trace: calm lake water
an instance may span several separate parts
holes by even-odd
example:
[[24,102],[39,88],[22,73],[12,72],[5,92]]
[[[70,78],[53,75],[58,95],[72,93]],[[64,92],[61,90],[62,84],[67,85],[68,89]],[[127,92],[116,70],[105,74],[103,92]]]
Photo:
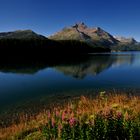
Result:
[[75,58],[71,60],[66,61],[58,60],[55,64],[55,60],[51,60],[51,64],[48,59],[47,62],[40,63],[40,62],[36,63],[32,62],[31,64],[18,64],[18,66],[15,64],[1,64],[0,67],[0,111],[5,110],[9,107],[18,105],[21,103],[32,102],[32,100],[35,100],[37,104],[48,96],[54,94],[61,93],[66,94],[71,91],[75,91],[79,92],[83,90],[101,90],[99,91],[114,89],[130,90],[128,89],[136,90],[140,90],[140,52],[129,52],[125,53],[117,53],[107,54],[97,55],[99,54],[93,55],[88,56],[90,57]]

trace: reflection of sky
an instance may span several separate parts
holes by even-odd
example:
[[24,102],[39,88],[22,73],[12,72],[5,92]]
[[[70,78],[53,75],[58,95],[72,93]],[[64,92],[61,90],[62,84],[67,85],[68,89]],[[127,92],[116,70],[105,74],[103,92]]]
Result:
[[[46,86],[52,87],[50,86],[55,82],[57,82],[58,76],[57,78],[57,73],[53,72],[55,71],[51,69],[46,69],[44,70],[39,72],[33,75],[25,74],[24,75],[20,74],[16,74],[0,73],[0,86],[1,92],[2,94],[2,90],[7,91],[11,90],[15,91],[13,90],[18,90],[23,91],[29,88],[32,89],[33,89],[37,86],[40,86],[41,87],[45,85]],[[12,93],[11,91],[10,93]],[[50,82],[47,82],[48,81]]]
[[140,55],[138,54],[135,55],[135,60],[132,65],[136,67],[140,67]]
[[121,67],[122,65],[122,67],[130,65],[132,65],[132,62],[133,64],[135,59],[134,58],[135,53],[134,55],[134,53],[122,52],[117,54],[115,53],[111,55],[114,56],[112,55],[116,54],[116,61],[113,62],[112,67]]

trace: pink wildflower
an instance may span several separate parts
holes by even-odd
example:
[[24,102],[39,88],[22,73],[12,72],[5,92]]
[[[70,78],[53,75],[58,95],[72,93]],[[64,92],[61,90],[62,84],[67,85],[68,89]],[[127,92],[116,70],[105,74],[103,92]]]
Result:
[[65,119],[65,112],[63,112],[62,115],[62,121],[66,120]]
[[55,125],[55,121],[53,117],[51,120],[52,127],[56,126]]
[[118,111],[117,114],[116,114],[118,119],[122,118],[122,112]]
[[69,123],[71,127],[76,124],[76,119],[75,118],[71,118],[69,121]]
[[56,115],[58,118],[59,114],[59,111],[57,109],[56,111]]
[[61,130],[62,129],[62,125],[60,123],[58,126],[58,130]]

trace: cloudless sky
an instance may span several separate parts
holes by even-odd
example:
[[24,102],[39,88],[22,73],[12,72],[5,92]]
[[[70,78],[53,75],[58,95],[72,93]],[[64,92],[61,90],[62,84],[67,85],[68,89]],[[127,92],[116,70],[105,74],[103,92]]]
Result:
[[60,30],[64,27],[69,26],[81,21],[87,24],[88,26],[93,27],[98,26],[102,28],[110,33],[114,35],[119,35],[129,37],[133,37],[140,41],[140,0],[0,0],[0,32],[11,31],[21,29],[31,29],[40,34],[48,36]]

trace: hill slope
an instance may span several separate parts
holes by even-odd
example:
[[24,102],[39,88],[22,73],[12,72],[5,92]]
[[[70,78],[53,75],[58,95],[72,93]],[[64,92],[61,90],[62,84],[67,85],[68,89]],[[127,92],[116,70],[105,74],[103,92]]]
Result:
[[18,31],[8,32],[4,32],[0,33],[0,39],[45,39],[47,38],[43,36],[36,33],[31,30],[16,30]]

